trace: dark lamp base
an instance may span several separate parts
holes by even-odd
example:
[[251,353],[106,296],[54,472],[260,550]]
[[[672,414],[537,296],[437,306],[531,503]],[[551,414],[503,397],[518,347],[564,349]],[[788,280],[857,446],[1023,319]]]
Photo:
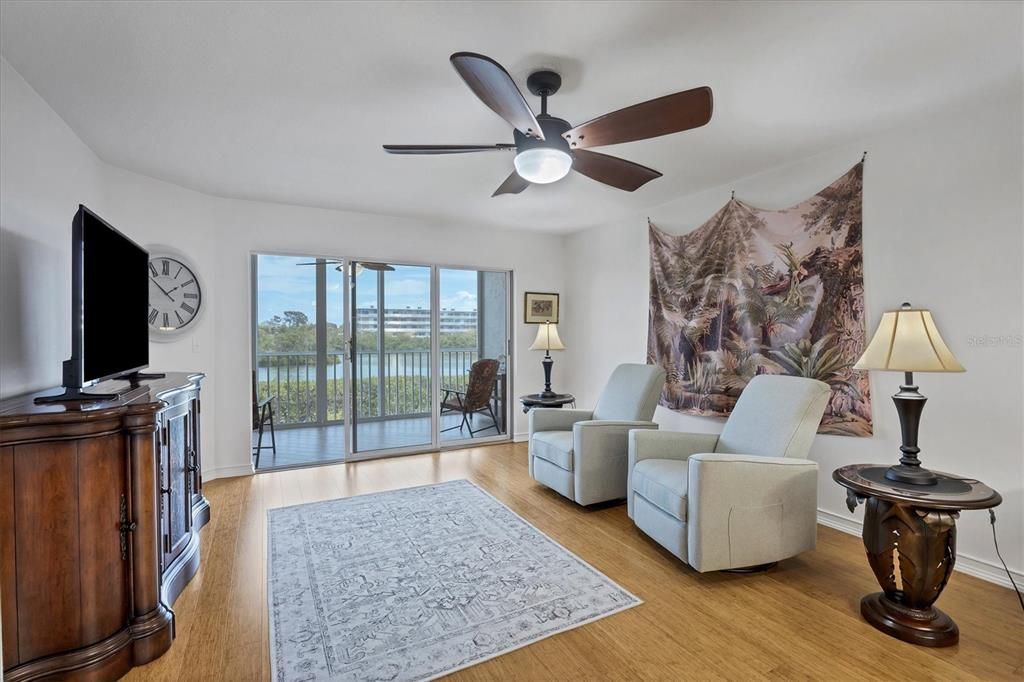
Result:
[[890,467],[885,474],[885,478],[891,481],[915,485],[928,486],[937,484],[938,480],[937,476],[929,470],[919,466],[910,466],[902,464]]

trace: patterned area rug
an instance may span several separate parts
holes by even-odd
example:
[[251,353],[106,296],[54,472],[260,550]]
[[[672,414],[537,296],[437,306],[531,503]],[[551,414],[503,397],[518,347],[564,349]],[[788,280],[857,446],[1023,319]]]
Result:
[[283,682],[326,680],[411,680],[432,679],[636,605],[642,602],[536,529],[470,481],[459,481],[269,510],[269,602],[273,679]]

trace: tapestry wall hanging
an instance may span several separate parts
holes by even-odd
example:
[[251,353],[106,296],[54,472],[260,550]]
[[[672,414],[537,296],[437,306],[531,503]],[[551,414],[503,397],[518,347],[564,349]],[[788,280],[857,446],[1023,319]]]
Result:
[[671,235],[650,224],[650,302],[647,362],[663,366],[667,376],[659,404],[690,415],[728,416],[745,385],[757,374],[783,374],[814,378],[829,384],[833,391],[818,433],[858,436],[872,435],[868,373],[851,370],[866,345],[862,254],[862,162],[808,200],[783,210],[762,210],[734,198],[698,229],[683,235]]

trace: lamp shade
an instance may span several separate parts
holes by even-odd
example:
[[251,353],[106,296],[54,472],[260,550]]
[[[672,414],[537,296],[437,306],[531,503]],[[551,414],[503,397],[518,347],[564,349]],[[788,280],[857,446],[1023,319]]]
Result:
[[885,312],[873,337],[862,355],[853,368],[859,370],[885,370],[909,372],[961,372],[966,371],[949,349],[940,335],[929,310],[913,308],[909,303],[904,303],[899,310]]
[[558,334],[557,325],[550,323],[546,323],[538,327],[538,332],[536,338],[530,348],[530,350],[564,350],[565,348]]

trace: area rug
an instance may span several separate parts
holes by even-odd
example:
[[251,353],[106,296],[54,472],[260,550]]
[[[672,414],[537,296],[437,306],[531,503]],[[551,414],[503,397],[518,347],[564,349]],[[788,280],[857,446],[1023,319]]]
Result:
[[559,545],[470,481],[458,481],[269,510],[268,539],[268,582],[272,675],[279,682],[330,680],[419,680],[436,678],[642,603],[639,599]]

